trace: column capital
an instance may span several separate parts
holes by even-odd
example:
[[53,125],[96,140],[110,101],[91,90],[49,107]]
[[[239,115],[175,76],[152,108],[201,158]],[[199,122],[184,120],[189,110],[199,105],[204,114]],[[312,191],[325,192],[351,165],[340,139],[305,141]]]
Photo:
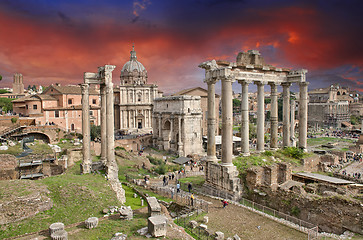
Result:
[[273,86],[278,86],[282,84],[279,82],[268,82],[268,85]]
[[202,81],[208,84],[208,85],[213,84],[217,84],[215,83],[219,80],[218,79],[213,77],[211,78],[205,79]]
[[309,82],[299,82],[299,84],[298,82],[299,86],[308,86],[309,84]]
[[221,76],[220,79],[222,81],[229,82],[233,83],[235,81],[235,77],[232,75],[228,75],[226,76]]
[[84,93],[84,94],[88,92],[89,90],[89,84],[83,83],[84,84],[80,84],[82,93]]
[[290,87],[292,83],[290,82],[283,82],[280,84],[284,87]]
[[238,83],[242,85],[248,85],[252,83],[252,81],[250,80],[238,80]]
[[254,81],[254,84],[257,85],[266,85],[267,82],[265,81]]

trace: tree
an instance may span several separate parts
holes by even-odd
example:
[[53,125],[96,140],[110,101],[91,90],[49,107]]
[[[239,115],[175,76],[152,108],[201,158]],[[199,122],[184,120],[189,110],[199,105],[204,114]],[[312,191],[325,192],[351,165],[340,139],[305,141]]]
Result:
[[27,90],[30,90],[31,89],[31,85],[28,85]]
[[13,100],[15,99],[5,98],[0,98],[0,108],[2,108],[2,111],[5,112],[12,111],[13,109],[12,100]]
[[239,99],[235,98],[234,100],[233,98],[233,107],[240,107],[241,105],[241,101]]
[[11,118],[11,121],[14,125],[16,123],[18,119],[16,117],[12,117],[14,118]]
[[95,138],[100,138],[101,134],[101,126],[91,125],[90,136],[91,134],[91,138],[92,142]]
[[0,75],[0,82],[2,79],[2,75]]
[[249,139],[253,139],[257,137],[257,132],[256,125],[251,123],[249,125]]
[[360,123],[359,121],[359,117],[354,115],[351,115],[350,120],[350,121],[352,125],[356,125]]

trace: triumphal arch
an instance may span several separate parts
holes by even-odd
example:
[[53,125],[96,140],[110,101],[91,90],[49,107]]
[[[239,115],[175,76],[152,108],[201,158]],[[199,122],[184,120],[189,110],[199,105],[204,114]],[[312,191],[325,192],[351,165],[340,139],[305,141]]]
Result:
[[[270,85],[271,91],[271,131],[270,148],[275,150],[278,146],[278,101],[277,86],[281,85],[283,89],[283,147],[291,146],[294,138],[291,130],[290,87],[292,83],[298,84],[300,88],[299,101],[299,137],[298,146],[306,151],[307,144],[307,108],[308,100],[306,76],[307,70],[303,69],[297,70],[292,70],[285,68],[279,68],[266,64],[263,58],[257,50],[250,50],[246,52],[240,52],[237,56],[236,62],[220,61],[213,60],[201,63],[199,67],[205,69],[205,77],[204,81],[208,86],[208,135],[206,177],[206,182],[205,187],[210,190],[212,194],[233,199],[238,199],[241,195],[242,191],[237,169],[232,163],[233,143],[232,139],[233,123],[232,84],[235,81],[241,84],[242,91],[241,108],[241,146],[242,154],[246,156],[250,155],[249,144],[249,124],[248,91],[249,84],[253,84],[257,85],[257,141],[256,152],[263,152],[265,147],[264,136],[265,113],[264,104],[264,88],[266,84]],[[217,81],[221,81],[222,91],[222,163],[217,163],[215,143],[215,130],[216,126],[215,111],[215,85]]]

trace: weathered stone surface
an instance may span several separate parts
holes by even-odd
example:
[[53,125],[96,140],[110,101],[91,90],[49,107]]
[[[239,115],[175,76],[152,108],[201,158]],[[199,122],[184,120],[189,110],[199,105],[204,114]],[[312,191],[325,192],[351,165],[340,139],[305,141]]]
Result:
[[60,222],[56,222],[58,223],[54,223],[49,226],[49,232],[51,235],[56,232],[62,230],[64,230],[64,224]]
[[59,230],[57,231],[52,233],[51,235],[51,239],[54,240],[67,240],[68,238],[68,233],[64,230]]
[[156,215],[148,218],[148,230],[150,234],[154,237],[157,237],[166,236],[167,226],[167,220],[165,216],[160,215]]
[[156,198],[154,197],[147,197],[148,207],[148,214],[149,216],[153,216],[160,215],[161,213],[161,207]]
[[215,240],[224,240],[224,233],[219,231],[218,230],[215,234]]
[[133,219],[133,212],[130,206],[120,206],[122,207],[118,209],[118,210],[120,214],[120,219],[129,220]]
[[88,218],[85,222],[86,228],[91,229],[97,227],[98,223],[98,218],[96,217],[92,217]]
[[207,225],[203,224],[200,224],[199,228],[200,227],[202,229],[207,230],[208,229]]
[[203,219],[203,221],[206,225],[209,221],[209,217],[208,216],[204,216]]
[[196,221],[193,220],[189,222],[190,227],[194,229],[195,228],[199,225],[198,224]]
[[237,234],[233,236],[233,240],[241,240],[241,239]]
[[127,235],[122,233],[116,233],[115,232],[114,237],[111,238],[111,240],[126,240],[127,239]]
[[103,214],[107,214],[109,211],[109,209],[108,208],[104,208],[102,211]]

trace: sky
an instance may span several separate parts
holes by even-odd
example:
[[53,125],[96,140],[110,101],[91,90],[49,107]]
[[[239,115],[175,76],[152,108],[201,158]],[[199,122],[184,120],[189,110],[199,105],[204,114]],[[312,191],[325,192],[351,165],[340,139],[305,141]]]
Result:
[[[126,0],[0,0],[0,73],[3,77],[0,87],[11,87],[13,73],[23,73],[25,87],[32,84],[46,86],[53,83],[70,84],[78,84],[83,82],[83,72],[97,72],[97,67],[107,64],[117,65],[112,75],[114,84],[119,84],[121,67],[130,59],[130,52],[134,43],[138,59],[148,70],[148,82],[156,84],[166,93],[172,93],[186,88],[197,87],[208,87],[203,82],[204,70],[197,67],[199,63],[213,59],[236,61],[236,57],[239,52],[254,49],[259,50],[267,63],[279,67],[286,67],[294,69],[308,68],[307,82],[310,81],[309,89],[329,86],[335,82],[363,93],[363,0],[193,0]],[[235,82],[233,88],[235,92],[240,92],[241,87]],[[256,89],[252,83],[249,91]],[[298,90],[297,86],[293,85],[292,90]]]

